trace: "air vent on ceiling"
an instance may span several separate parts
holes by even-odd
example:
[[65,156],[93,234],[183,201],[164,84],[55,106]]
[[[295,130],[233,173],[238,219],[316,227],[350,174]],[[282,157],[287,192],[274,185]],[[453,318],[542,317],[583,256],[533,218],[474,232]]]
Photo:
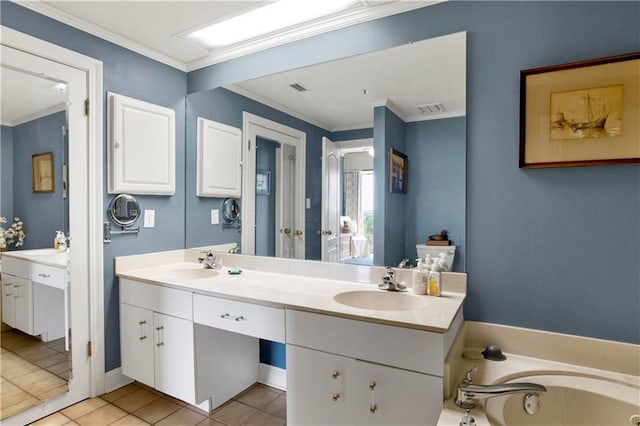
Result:
[[293,83],[295,84],[290,84],[289,86],[294,89],[300,92],[308,91],[307,90],[307,89],[299,83]]
[[431,114],[445,112],[446,110],[445,106],[440,102],[435,102],[437,103],[433,103],[421,105],[416,107],[416,108],[420,113],[425,114]]

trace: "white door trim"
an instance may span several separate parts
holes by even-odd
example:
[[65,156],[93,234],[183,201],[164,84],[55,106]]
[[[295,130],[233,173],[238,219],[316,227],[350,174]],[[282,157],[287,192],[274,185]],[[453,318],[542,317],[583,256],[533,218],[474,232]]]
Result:
[[[90,392],[92,396],[103,393],[105,376],[104,347],[104,327],[103,250],[102,235],[103,203],[103,88],[102,62],[98,60],[17,31],[0,25],[1,44],[84,71],[86,76],[87,92],[90,105],[87,123],[88,130],[87,137],[86,164],[78,165],[86,175],[86,190],[81,197],[86,198],[78,203],[86,214],[85,230],[79,235],[75,235],[71,243],[72,251],[74,246],[86,247],[87,251],[82,259],[87,265],[82,276],[72,276],[71,280],[81,280],[88,283],[89,301],[89,331],[92,344],[92,355],[89,360],[90,366]],[[25,417],[20,417],[27,423],[47,414],[35,407],[23,413]],[[47,405],[47,411],[55,412],[64,406],[55,407],[65,403],[63,398],[50,401]],[[29,420],[28,414],[32,412],[39,415]]]
[[256,115],[243,111],[243,140],[242,195],[241,211],[242,225],[241,248],[243,254],[255,254],[255,183],[256,161],[255,149],[257,136],[263,137],[283,143],[289,144],[296,147],[296,163],[295,167],[296,187],[294,198],[295,207],[294,212],[296,229],[304,232],[299,236],[300,240],[296,245],[296,259],[305,259],[305,221],[306,133]]

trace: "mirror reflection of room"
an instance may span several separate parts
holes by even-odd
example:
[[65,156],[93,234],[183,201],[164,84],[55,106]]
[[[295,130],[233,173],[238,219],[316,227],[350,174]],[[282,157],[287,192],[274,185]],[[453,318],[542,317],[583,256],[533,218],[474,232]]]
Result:
[[68,160],[66,102],[66,84],[62,82],[3,65],[2,70],[1,140],[2,182],[0,187],[0,260],[2,291],[1,315],[2,323],[0,367],[3,385],[2,420],[68,391],[70,371],[67,300],[68,296],[67,261],[68,203],[66,173]]

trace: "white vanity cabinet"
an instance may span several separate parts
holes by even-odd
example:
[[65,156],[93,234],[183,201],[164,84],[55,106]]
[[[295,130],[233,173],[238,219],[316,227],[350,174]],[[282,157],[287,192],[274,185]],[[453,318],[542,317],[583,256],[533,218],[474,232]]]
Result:
[[2,299],[2,321],[6,324],[33,336],[33,320],[32,297],[32,284],[30,280],[2,272],[2,284],[3,288]]
[[462,320],[459,313],[449,332],[443,334],[373,323],[287,309],[287,419],[289,424],[379,425],[390,424],[398,425],[437,424],[443,401],[443,366],[445,357]]
[[195,381],[194,334],[192,318],[192,293],[185,291],[123,279],[120,279],[120,300],[121,358],[123,374],[157,389],[162,392],[194,405],[203,401],[197,401]]

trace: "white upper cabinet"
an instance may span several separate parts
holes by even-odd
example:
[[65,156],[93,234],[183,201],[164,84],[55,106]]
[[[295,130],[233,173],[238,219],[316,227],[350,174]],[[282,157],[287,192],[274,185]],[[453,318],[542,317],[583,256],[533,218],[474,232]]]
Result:
[[109,107],[108,192],[159,195],[175,195],[175,111],[171,109],[116,94],[108,93]]
[[203,197],[241,197],[241,149],[242,143],[241,130],[224,124],[198,117],[197,138],[198,142],[197,149],[197,195]]

